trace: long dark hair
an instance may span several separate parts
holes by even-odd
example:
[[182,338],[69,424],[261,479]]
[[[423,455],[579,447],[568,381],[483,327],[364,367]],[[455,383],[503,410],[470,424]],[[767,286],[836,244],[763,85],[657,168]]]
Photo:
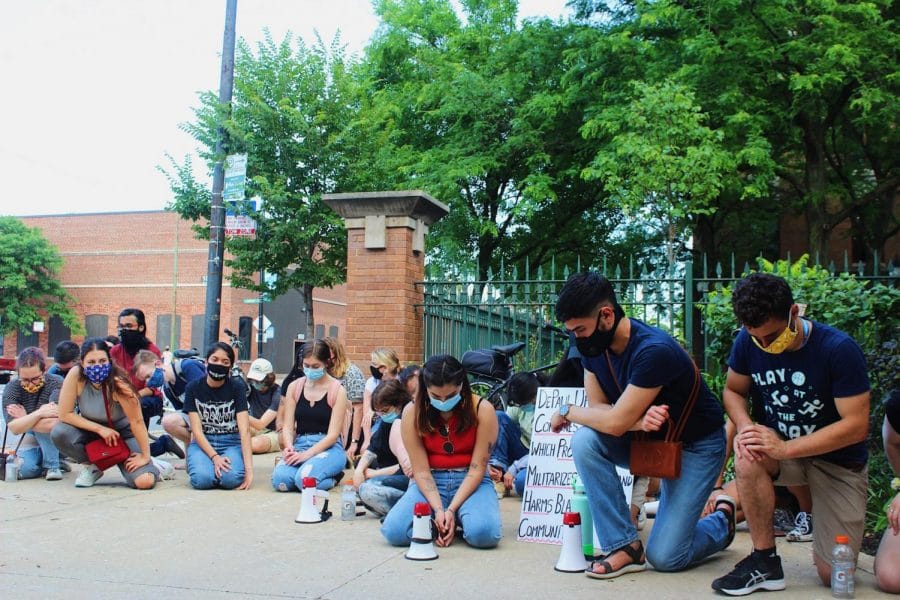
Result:
[[452,411],[458,418],[456,432],[462,432],[475,425],[476,421],[476,409],[473,395],[468,380],[466,370],[456,358],[450,355],[436,355],[427,360],[420,371],[415,406],[416,425],[420,434],[435,431],[440,424],[440,412],[431,405],[427,389],[429,386],[438,387],[450,384],[455,385],[461,385],[461,400]]
[[111,366],[110,374],[106,380],[101,383],[101,389],[105,390],[108,400],[118,402],[115,394],[120,393],[137,401],[135,392],[125,371],[112,360],[109,347],[104,338],[93,337],[87,339],[82,343],[80,352],[81,364],[77,366],[81,380],[86,383],[90,383],[85,373],[84,359],[87,354],[93,351],[100,351],[105,354]]

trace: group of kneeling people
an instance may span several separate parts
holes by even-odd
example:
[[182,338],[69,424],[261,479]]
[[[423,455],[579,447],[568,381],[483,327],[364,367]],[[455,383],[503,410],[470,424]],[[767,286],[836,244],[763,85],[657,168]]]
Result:
[[[571,276],[560,293],[555,315],[574,336],[585,371],[586,406],[562,406],[550,422],[556,432],[574,423],[573,458],[584,487],[604,556],[587,569],[588,576],[606,579],[645,569],[648,559],[658,571],[681,571],[730,546],[739,509],[747,520],[754,551],[711,587],[729,596],[786,588],[773,534],[774,485],[809,485],[817,521],[813,560],[823,583],[830,583],[830,551],[835,535],[846,535],[855,553],[862,541],[866,500],[869,387],[864,357],[852,338],[829,326],[803,318],[784,279],[756,273],[737,283],[731,300],[741,328],[734,340],[722,403],[710,392],[687,353],[667,333],[624,314],[608,279],[592,272]],[[368,436],[353,479],[365,504],[385,516],[381,531],[391,545],[409,545],[415,503],[426,502],[432,507],[438,546],[450,545],[459,530],[470,545],[484,549],[496,546],[502,536],[499,506],[490,466],[498,444],[498,412],[471,392],[464,367],[451,355],[432,356],[420,369],[411,389],[398,379],[382,381],[371,396],[377,424]],[[350,405],[344,384],[329,372],[335,361],[334,349],[319,339],[303,345],[298,361],[304,375],[290,382],[280,400],[259,417],[249,417],[246,391],[228,374],[236,358],[230,345],[216,342],[206,352],[206,376],[186,383],[183,412],[172,431],[187,442],[187,469],[193,487],[249,488],[253,480],[252,457],[255,436],[269,435],[257,451],[282,449],[271,482],[277,491],[299,491],[304,477],[315,477],[320,489],[331,489],[342,477],[348,454],[343,442]],[[134,454],[118,467],[130,486],[147,490],[157,480],[138,398],[127,377],[114,363],[104,340],[88,339],[81,348],[81,363],[68,374],[59,391],[58,422],[50,432],[53,444],[73,461],[85,463],[84,443],[99,436],[111,443],[121,435]],[[659,507],[645,550],[615,467],[628,466],[632,431],[660,438],[692,403],[684,421],[681,476],[661,482]],[[894,501],[876,567],[880,587],[900,592],[896,574],[900,569],[900,502]],[[737,431],[734,441],[736,496],[722,495],[704,512],[726,455],[723,405]],[[19,380],[33,387],[36,377],[20,362]],[[88,466],[80,477],[92,483],[103,474]],[[29,420],[43,450],[47,431]],[[274,376],[259,382],[258,391],[274,385]],[[49,418],[53,408],[25,411]],[[373,376],[383,373],[382,365],[372,365]],[[270,427],[280,412],[280,426]]]

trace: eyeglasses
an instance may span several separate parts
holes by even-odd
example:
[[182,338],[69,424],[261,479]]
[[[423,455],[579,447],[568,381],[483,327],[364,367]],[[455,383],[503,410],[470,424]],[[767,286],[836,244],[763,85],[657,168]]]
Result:
[[35,377],[27,378],[19,378],[21,383],[26,383],[31,385],[35,385],[41,382],[44,376],[43,374]]
[[449,428],[446,424],[442,424],[439,429],[439,433],[442,437],[446,438],[444,442],[442,447],[445,453],[449,455],[454,454],[455,450],[454,444],[450,438],[450,432]]

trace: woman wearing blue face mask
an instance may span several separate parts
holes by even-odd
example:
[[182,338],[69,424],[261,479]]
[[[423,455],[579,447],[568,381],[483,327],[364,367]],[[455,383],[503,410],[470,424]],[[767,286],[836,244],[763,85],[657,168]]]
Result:
[[342,476],[346,458],[340,437],[344,419],[349,409],[346,393],[340,382],[327,373],[326,367],[330,359],[330,350],[322,340],[317,339],[301,346],[300,357],[304,375],[290,384],[282,401],[284,423],[281,430],[282,460],[273,470],[272,485],[278,491],[298,491],[302,489],[302,479],[308,477],[316,478],[318,489],[327,490],[333,487]]
[[118,438],[122,438],[132,453],[126,461],[118,465],[120,472],[128,485],[138,489],[149,489],[154,487],[159,473],[151,462],[148,433],[144,424],[139,400],[124,371],[113,364],[108,346],[102,338],[89,338],[81,345],[81,364],[73,367],[66,376],[59,397],[59,421],[52,430],[51,437],[55,446],[72,460],[86,465],[74,483],[76,487],[91,487],[105,473],[88,462],[84,445],[100,437],[112,446]]
[[481,400],[471,392],[465,370],[457,359],[448,355],[439,355],[429,359],[422,368],[415,402],[406,406],[402,414],[401,427],[404,446],[409,454],[414,478],[407,491],[386,516],[381,531],[389,543],[398,546],[409,545],[412,534],[413,510],[416,503],[426,502],[431,506],[437,531],[437,544],[444,548],[452,543],[458,526],[462,526],[464,540],[473,547],[490,548],[497,546],[501,537],[501,524],[498,500],[487,470],[491,446],[496,442],[498,429],[496,413],[492,405]]
[[412,471],[408,454],[403,446],[400,415],[403,409],[412,399],[405,384],[398,379],[394,379],[380,383],[372,395],[373,407],[381,419],[381,425],[373,434],[373,439],[367,450],[358,463],[353,476],[353,484],[357,488],[360,499],[369,510],[380,516],[385,516],[407,489]]

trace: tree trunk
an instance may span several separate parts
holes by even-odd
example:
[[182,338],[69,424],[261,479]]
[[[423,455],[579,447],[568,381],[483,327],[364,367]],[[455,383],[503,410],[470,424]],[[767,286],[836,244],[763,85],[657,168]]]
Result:
[[821,120],[801,113],[797,118],[803,130],[805,161],[805,182],[806,193],[803,199],[807,226],[808,251],[813,257],[817,254],[824,259],[828,256],[830,231],[833,227],[828,215],[826,194],[827,188],[827,163],[825,155],[825,127]]
[[310,339],[315,329],[314,324],[313,295],[313,286],[308,284],[304,284],[301,291],[303,300],[303,305],[299,307],[301,314],[300,324],[306,329],[300,332],[304,335],[304,339]]

